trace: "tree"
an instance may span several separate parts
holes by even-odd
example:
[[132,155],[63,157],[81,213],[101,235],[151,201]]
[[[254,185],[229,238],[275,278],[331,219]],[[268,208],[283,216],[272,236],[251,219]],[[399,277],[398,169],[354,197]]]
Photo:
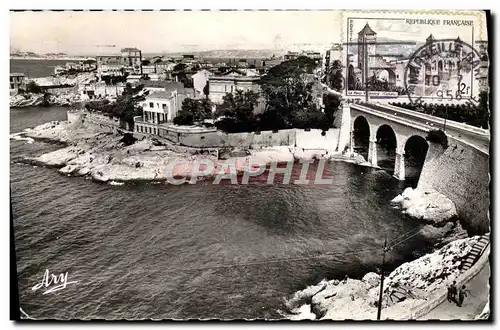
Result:
[[31,93],[42,93],[42,88],[36,83],[37,82],[31,81],[27,84],[26,88],[26,92]]
[[174,118],[174,123],[178,125],[191,125],[195,122],[200,122],[206,119],[211,118],[212,114],[212,105],[211,101],[207,99],[199,100],[190,98],[186,98],[182,103],[181,109],[179,112],[178,116]]
[[448,148],[448,140],[446,134],[440,129],[438,130],[432,130],[428,132],[426,139],[427,141],[439,144],[445,149]]
[[312,95],[313,75],[314,69],[318,66],[315,61],[307,57],[301,56],[296,59],[283,62],[280,64],[271,68],[262,78],[260,82],[263,94],[266,99],[267,106],[266,110],[273,113],[270,117],[284,121],[275,123],[280,127],[290,127],[294,113],[300,110],[308,109],[314,101]]
[[481,91],[479,94],[479,100],[478,104],[474,106],[472,111],[468,112],[472,118],[468,122],[469,124],[486,129],[490,128],[489,127],[490,116],[489,105],[489,93],[486,91]]
[[393,103],[393,105],[420,112],[453,121],[460,122],[486,129],[489,129],[490,114],[488,100],[489,102],[489,94],[486,90],[479,93],[479,99],[476,103],[472,102],[468,102],[465,104],[456,105],[446,104],[421,104],[417,105],[413,103]]
[[208,98],[209,92],[209,82],[207,79],[207,82],[203,89],[203,93],[206,97],[207,98]]
[[182,111],[173,119],[173,123],[176,125],[192,125],[194,121],[192,114],[188,112],[182,112]]
[[327,75],[328,86],[337,91],[342,91],[344,78],[343,77],[343,71],[341,62],[339,60],[335,60],[332,64],[332,65]]
[[217,128],[229,133],[240,132],[249,132],[254,131],[257,127],[257,122],[253,111],[258,102],[259,95],[252,91],[246,91],[236,90],[236,92],[226,94],[223,98],[223,103],[218,108],[214,115],[217,117],[224,116],[224,118],[216,123]]
[[324,110],[324,111],[329,127],[333,127],[333,123],[335,118],[335,115],[339,108],[341,103],[340,97],[338,95],[332,94],[328,93],[330,94],[324,94],[323,98]]
[[354,67],[352,64],[348,66],[348,77],[347,82],[349,91],[350,90],[363,90],[365,89],[361,84],[357,78],[355,72]]
[[309,129],[311,128],[327,130],[330,128],[325,114],[316,107],[316,104],[312,103],[308,108],[297,110],[293,115],[292,120],[292,124],[294,128]]
[[142,116],[143,111],[142,107],[138,106],[138,102],[143,99],[143,97],[133,96],[136,90],[130,86],[126,87],[122,95],[117,98],[116,102],[110,104],[108,100],[100,101],[93,101],[88,103],[85,107],[90,110],[96,110],[111,116],[119,117],[122,122],[128,123],[129,127],[133,127],[134,121],[134,116]]

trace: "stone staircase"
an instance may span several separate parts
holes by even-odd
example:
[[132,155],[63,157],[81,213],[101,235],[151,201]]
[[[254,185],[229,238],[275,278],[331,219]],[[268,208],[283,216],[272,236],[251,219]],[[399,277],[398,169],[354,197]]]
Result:
[[488,246],[490,237],[490,233],[486,233],[488,234],[483,235],[472,248],[468,255],[466,257],[461,266],[461,271],[464,272],[471,268],[474,264],[479,258],[484,250]]
[[[464,272],[471,268],[478,259],[489,244],[490,232],[481,237],[473,247],[461,265],[460,272]],[[388,298],[394,303],[400,302],[409,298],[421,298],[425,296],[425,294],[413,288],[405,286],[398,286],[387,291]],[[453,238],[456,239],[464,238],[468,237],[466,232],[462,232],[459,236]]]

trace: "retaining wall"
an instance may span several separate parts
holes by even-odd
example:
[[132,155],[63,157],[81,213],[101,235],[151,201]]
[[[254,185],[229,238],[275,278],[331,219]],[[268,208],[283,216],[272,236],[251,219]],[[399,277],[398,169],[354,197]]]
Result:
[[157,125],[136,121],[135,127],[135,131],[139,133],[149,133],[153,135],[157,135],[179,145],[194,148],[209,148],[232,147],[248,149],[259,149],[263,147],[284,146],[296,146],[300,148],[311,149],[315,149],[336,150],[338,143],[339,129],[331,129],[327,131],[322,136],[322,130],[314,129],[307,131],[299,129],[293,129],[274,131],[263,131],[259,133],[254,132],[234,133],[228,134],[214,129],[188,128],[164,125]]
[[489,232],[490,222],[489,218],[490,196],[489,190],[490,176],[489,155],[472,146],[458,140],[448,137],[448,147],[445,151],[439,144],[430,143],[425,162],[419,180],[418,189],[432,188],[445,195],[455,203],[458,215],[472,232],[476,234],[482,234]]
[[67,113],[67,118],[68,124],[74,124],[80,122],[83,124],[92,124],[111,132],[117,132],[122,131],[122,127],[120,125],[120,119],[117,117],[109,117],[102,114],[98,112],[91,112],[84,110],[68,110]]

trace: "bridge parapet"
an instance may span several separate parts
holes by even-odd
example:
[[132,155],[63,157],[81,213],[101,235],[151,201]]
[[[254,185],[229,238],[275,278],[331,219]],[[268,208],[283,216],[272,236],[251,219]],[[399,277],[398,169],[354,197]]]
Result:
[[[444,125],[445,119],[438,117],[418,112],[391,105],[387,104],[377,104],[377,106],[388,109],[421,119],[431,122],[435,124]],[[447,126],[477,134],[490,135],[490,130],[484,129],[463,123],[458,122],[450,120],[446,120],[446,126]]]

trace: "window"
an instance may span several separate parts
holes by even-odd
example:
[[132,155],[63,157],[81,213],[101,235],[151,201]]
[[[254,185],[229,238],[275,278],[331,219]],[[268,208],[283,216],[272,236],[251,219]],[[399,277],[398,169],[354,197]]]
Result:
[[165,110],[167,105],[166,104],[162,104],[162,109]]
[[154,103],[153,102],[149,102],[149,107],[152,108],[154,107]]
[[157,108],[160,108],[160,106],[158,102],[157,104]]

